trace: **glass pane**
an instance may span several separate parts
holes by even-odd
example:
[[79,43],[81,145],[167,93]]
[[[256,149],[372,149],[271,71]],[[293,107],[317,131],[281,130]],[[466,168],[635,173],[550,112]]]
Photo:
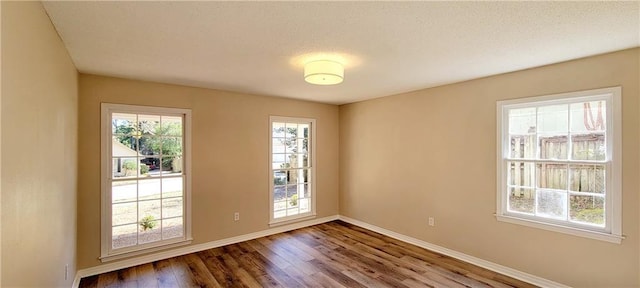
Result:
[[112,227],[112,248],[114,249],[132,246],[137,244],[137,224],[133,224],[131,225],[126,225],[122,226]]
[[298,207],[299,203],[299,198],[297,194],[295,194],[289,198],[288,208],[289,207]]
[[513,158],[523,158],[532,159],[536,158],[536,135],[510,135],[510,152],[511,150],[510,157]]
[[[287,207],[289,208],[298,206],[298,198],[297,185],[287,185]],[[287,215],[292,215],[288,213]]]
[[285,138],[273,138],[272,141],[272,153],[285,153],[285,142],[286,142]]
[[285,209],[286,205],[286,202],[282,201],[284,202],[279,202],[274,204],[276,205],[273,207],[276,207],[274,213],[274,218],[286,217],[286,210],[276,210],[279,209]]
[[180,237],[183,237],[184,233],[182,232],[184,231],[183,226],[183,218],[181,217],[177,217],[179,218],[174,218],[162,220],[162,238],[165,239]]
[[572,135],[572,159],[577,160],[595,160],[602,161],[606,160],[605,133],[593,133],[591,134],[584,134]]
[[567,190],[567,164],[538,163],[536,164],[537,176],[537,187],[542,188],[554,189]]
[[300,213],[304,213],[312,211],[311,210],[310,203],[310,199],[306,198],[301,198],[303,199],[299,199],[299,209]]
[[553,105],[547,106],[539,107],[537,111],[537,132],[541,134],[566,135],[568,131],[568,105]]
[[287,185],[287,198],[291,199],[290,198],[295,195],[297,198],[297,185]]
[[112,226],[126,224],[135,224],[137,221],[137,202],[131,202],[133,203],[112,204]]
[[172,156],[162,157],[161,161],[162,173],[163,176],[177,175],[181,175],[183,166],[183,160],[182,156],[178,155],[179,156]]
[[182,177],[174,177],[170,178],[163,178],[162,181],[162,197],[165,198],[171,197],[182,196],[183,195],[182,190],[183,192],[183,181]]
[[304,155],[298,154],[287,154],[286,159],[287,163],[285,164],[287,167],[288,168],[300,168],[304,167],[304,157],[300,157]]
[[151,176],[150,173],[150,166],[146,164],[144,160],[145,158],[138,157],[138,163],[139,167],[138,172],[139,172],[138,177],[147,177]]
[[292,208],[290,208],[286,210],[287,214],[287,216],[290,216],[299,214],[299,209],[296,207]]
[[508,175],[509,182],[508,180],[509,185],[522,186],[529,187],[533,187],[534,185],[535,176],[534,163],[522,162],[508,162],[507,164],[509,168]]
[[113,178],[131,177],[135,177],[138,175],[138,171],[137,158],[112,158],[112,166]]
[[144,136],[139,139],[139,153],[142,155],[152,156],[150,155],[159,156],[161,153],[161,139],[160,137],[152,136]]
[[161,149],[163,155],[181,155],[183,151],[182,137],[162,137],[161,140],[162,144]]
[[272,124],[272,129],[273,129],[272,133],[272,137],[285,137],[285,125],[284,123],[274,122]]
[[575,103],[570,105],[571,115],[571,132],[581,132],[602,131],[606,130],[606,101],[593,101],[589,102]]
[[182,134],[182,117],[178,116],[162,116],[161,119],[161,135],[177,136],[181,136]]
[[292,149],[290,149],[286,152],[297,153],[305,153],[307,149],[305,148],[306,142],[305,144],[306,139],[299,138],[297,139],[292,139],[291,141],[291,145]]
[[568,137],[566,135],[562,136],[540,136],[539,138],[540,148],[539,146],[540,155],[540,159],[567,159],[567,141]]
[[565,220],[567,216],[567,196],[565,192],[557,192],[553,191],[537,190],[537,199],[538,197],[536,215],[544,217],[553,218]]
[[533,189],[521,188],[509,188],[508,211],[517,212],[527,213],[534,214],[535,198],[535,192]]
[[605,221],[604,208],[604,197],[596,196],[572,195],[570,197],[570,207],[571,205],[570,216],[571,220],[576,221],[603,226]]
[[160,135],[160,116],[156,115],[138,115],[138,129],[142,136],[155,135]]
[[570,191],[581,192],[604,193],[605,189],[605,165],[570,165],[571,181]]
[[509,134],[525,135],[526,134],[536,133],[536,108],[524,108],[520,109],[513,109],[509,110]]
[[139,180],[138,185],[138,194],[139,200],[143,200],[158,199],[160,198],[161,188],[160,183],[161,180],[157,178],[153,179],[149,179]]
[[309,124],[298,124],[298,133],[297,137],[300,138],[309,138],[309,133],[310,129]]
[[274,192],[274,201],[281,201],[285,200],[286,196],[286,186],[275,186],[274,189],[273,194]]
[[310,169],[303,169],[301,173],[301,178],[299,182],[297,183],[309,183],[311,180],[311,173]]
[[278,211],[286,209],[287,205],[287,201],[277,201],[275,202],[274,203],[274,211]]
[[298,142],[299,152],[302,153],[308,153],[309,149],[308,144],[309,140],[307,139],[299,139],[297,140]]
[[139,155],[136,151],[137,143],[137,139],[131,136],[113,136],[111,146],[112,144],[112,157],[136,157]]
[[273,171],[273,181],[274,185],[285,185],[287,180],[287,171],[280,170],[277,170]]
[[112,113],[112,134],[125,135],[132,135],[135,130],[136,116],[135,114],[117,113]]
[[167,218],[171,217],[182,216],[183,214],[183,201],[182,197],[178,197],[174,198],[164,199],[162,201],[162,218]]
[[285,160],[285,154],[273,154],[272,157],[272,168],[275,169],[284,169],[289,168],[288,165]]
[[161,233],[160,224],[159,220],[148,221],[145,219],[143,219],[140,224],[140,230],[138,236],[138,242],[141,244],[153,242],[160,241],[162,237]]
[[294,123],[286,123],[286,137],[289,138],[297,138],[298,132],[298,124]]
[[135,201],[137,200],[137,181],[116,181],[112,182],[111,186],[112,192],[112,203],[124,202]]
[[310,158],[308,154],[304,154],[303,157],[303,167],[311,167],[311,165]]
[[139,221],[142,222],[145,218],[148,222],[149,221],[160,219],[160,200],[151,200],[147,201],[142,201],[138,202],[139,204],[139,214],[138,212]]
[[288,179],[287,184],[296,184],[303,180],[302,177],[303,177],[301,169],[297,169],[295,170],[289,170],[287,171],[288,175]]
[[297,143],[297,139],[286,138],[283,144],[285,145],[286,153],[298,153],[299,151],[299,149]]
[[143,176],[160,176],[160,158],[154,157],[146,157],[140,159],[140,175]]
[[303,189],[303,197],[306,198],[310,198],[311,192],[309,186],[309,184],[304,184],[303,187],[304,191]]

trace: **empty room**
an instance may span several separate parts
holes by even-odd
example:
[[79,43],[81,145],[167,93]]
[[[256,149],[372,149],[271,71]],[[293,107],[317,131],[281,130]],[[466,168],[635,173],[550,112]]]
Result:
[[640,287],[640,1],[565,2],[231,1],[1,1],[0,166],[0,287]]

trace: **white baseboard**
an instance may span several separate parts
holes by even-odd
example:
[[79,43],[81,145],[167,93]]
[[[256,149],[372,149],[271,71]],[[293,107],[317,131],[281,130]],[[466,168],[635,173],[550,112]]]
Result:
[[127,259],[84,269],[77,271],[73,284],[74,288],[78,288],[81,278],[100,274],[174,257],[232,244],[280,233],[336,220],[340,220],[399,240],[408,243],[454,258],[461,260],[486,269],[523,281],[542,287],[565,288],[570,287],[565,285],[517,270],[443,247],[370,224],[348,217],[339,215],[335,215],[271,228],[265,230],[209,242],[187,246],[142,256]]
[[385,229],[374,225],[344,216],[340,215],[339,220],[373,231],[404,242],[454,258],[516,279],[541,287],[566,288],[571,287],[550,280],[533,275],[514,269],[459,252],[408,236]]
[[84,269],[77,271],[73,284],[74,288],[79,287],[79,283],[82,278],[109,272],[130,267],[179,256],[214,248],[237,243],[272,235],[323,223],[333,221],[339,219],[339,215],[336,215],[279,226],[260,231],[219,240],[199,244],[191,245],[160,252],[127,259]]

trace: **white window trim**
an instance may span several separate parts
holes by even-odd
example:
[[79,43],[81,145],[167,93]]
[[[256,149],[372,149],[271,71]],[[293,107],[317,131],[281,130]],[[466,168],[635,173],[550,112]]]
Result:
[[[191,130],[191,110],[187,109],[145,106],[129,105],[123,104],[101,103],[101,224],[101,255],[99,258],[102,262],[106,262],[147,253],[190,244],[192,240],[191,231]],[[183,132],[183,136],[184,182],[183,198],[184,204],[183,211],[183,215],[185,223],[184,232],[184,237],[177,238],[124,248],[113,250],[111,246],[111,224],[112,219],[111,210],[111,197],[109,181],[111,174],[111,145],[109,145],[111,137],[111,114],[115,112],[131,113],[140,114],[144,113],[155,115],[184,115]]]
[[[316,120],[311,118],[290,117],[278,116],[270,116],[269,121],[269,132],[268,136],[269,142],[269,161],[268,165],[269,179],[269,224],[271,227],[289,224],[295,222],[302,221],[315,218],[316,216],[316,163]],[[272,134],[274,122],[301,123],[310,123],[311,129],[309,145],[311,146],[309,158],[311,158],[311,181],[310,185],[311,193],[311,210],[310,212],[274,219],[274,206],[273,191],[274,187],[273,178],[273,170],[272,166],[273,160]]]
[[[620,244],[624,237],[622,233],[622,135],[621,102],[621,86],[583,91],[499,101],[497,103],[497,163],[497,210],[495,215],[498,221],[516,224],[588,238]],[[503,120],[508,119],[506,114],[509,109],[521,107],[531,107],[537,102],[545,102],[541,105],[550,105],[555,103],[566,103],[570,101],[580,101],[580,98],[590,99],[598,96],[608,97],[607,117],[611,117],[612,121],[607,121],[607,155],[612,157],[607,162],[606,184],[607,190],[605,201],[611,205],[605,211],[606,225],[601,231],[585,229],[580,227],[567,226],[566,223],[556,223],[552,220],[548,220],[537,217],[529,217],[515,213],[511,213],[507,211],[506,187],[507,177],[505,166],[507,156],[505,147],[510,147],[507,142],[508,126]]]

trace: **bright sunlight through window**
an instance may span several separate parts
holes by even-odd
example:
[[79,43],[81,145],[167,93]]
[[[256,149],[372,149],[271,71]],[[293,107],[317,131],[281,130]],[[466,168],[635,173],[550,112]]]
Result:
[[103,235],[102,254],[103,258],[110,256],[183,242],[189,239],[188,219],[189,211],[187,203],[189,186],[188,175],[188,152],[190,111],[182,109],[160,108],[110,104],[102,104],[103,127],[102,136],[103,215],[102,224]]
[[271,116],[270,124],[270,173],[271,177],[270,184],[270,224],[307,217],[315,216],[315,159],[314,154],[315,120],[309,119],[282,117]]
[[504,101],[498,102],[498,181],[499,185],[497,215],[499,220],[619,243],[621,239],[621,185],[620,88],[603,89]]

